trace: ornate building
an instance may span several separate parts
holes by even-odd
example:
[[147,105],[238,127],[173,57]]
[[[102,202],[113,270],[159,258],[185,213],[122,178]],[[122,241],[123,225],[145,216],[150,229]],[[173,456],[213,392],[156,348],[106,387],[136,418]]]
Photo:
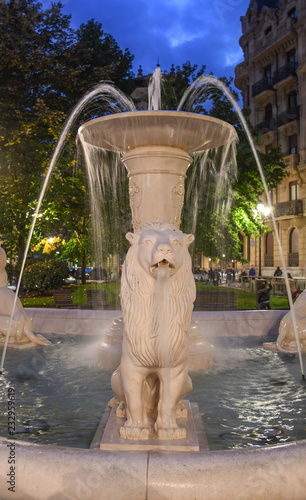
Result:
[[[274,145],[280,146],[285,158],[289,175],[279,186],[270,193],[286,264],[294,276],[305,276],[306,253],[306,4],[305,0],[260,0],[251,2],[245,16],[241,18],[243,34],[239,40],[244,53],[244,61],[235,68],[235,84],[242,92],[244,108],[249,108],[251,123],[259,128],[262,134],[261,150],[266,153]],[[258,239],[251,241],[245,239],[244,246],[245,257],[257,266],[262,265],[262,274],[270,275],[276,266],[281,266],[280,254],[274,232],[262,236],[260,243]],[[272,220],[266,219],[265,224],[272,230]],[[264,197],[261,201],[265,203]]]

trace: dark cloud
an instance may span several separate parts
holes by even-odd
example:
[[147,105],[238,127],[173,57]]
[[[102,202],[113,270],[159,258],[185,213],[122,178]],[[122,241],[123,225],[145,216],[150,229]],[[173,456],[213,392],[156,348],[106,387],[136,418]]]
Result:
[[122,49],[128,48],[135,57],[133,67],[135,74],[141,64],[144,74],[153,72],[159,60],[162,69],[169,71],[172,65],[177,66],[189,60],[191,64],[206,65],[206,72],[211,72],[218,77],[225,76],[234,76],[234,67],[241,61],[243,57],[239,42],[241,31],[240,17],[245,15],[250,0],[157,0],[153,2],[145,0],[81,0],[69,0],[64,2],[64,12],[72,15],[72,23],[75,28],[93,18],[97,21],[101,22],[104,32],[109,33],[114,37]]

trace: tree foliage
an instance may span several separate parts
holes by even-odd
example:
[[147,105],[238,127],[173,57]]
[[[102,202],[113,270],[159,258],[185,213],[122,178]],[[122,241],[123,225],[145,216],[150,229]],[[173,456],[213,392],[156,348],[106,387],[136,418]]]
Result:
[[[133,57],[127,49],[123,52],[112,36],[104,33],[101,24],[92,20],[75,32],[70,25],[70,16],[63,15],[61,2],[53,3],[50,8],[45,9],[35,0],[13,0],[0,3],[0,192],[0,231],[2,242],[8,256],[22,258],[37,199],[54,149],[68,111],[88,89],[103,80],[113,80],[117,85],[128,88],[132,76],[131,67]],[[85,201],[85,175],[78,167],[76,178],[74,174],[75,164],[74,156],[75,152],[74,137],[82,118],[81,116],[67,141],[64,150],[52,176],[48,193],[43,203],[34,234],[34,245],[47,236],[53,236],[60,232],[65,235],[74,231],[87,238],[89,216]],[[95,115],[99,106],[95,104]],[[100,114],[106,112],[101,108]]]
[[47,259],[48,260],[40,261],[36,260],[26,266],[23,274],[22,281],[24,289],[31,291],[44,292],[49,290],[61,288],[64,284],[64,280],[69,277],[69,270],[67,265],[68,264],[62,261]]

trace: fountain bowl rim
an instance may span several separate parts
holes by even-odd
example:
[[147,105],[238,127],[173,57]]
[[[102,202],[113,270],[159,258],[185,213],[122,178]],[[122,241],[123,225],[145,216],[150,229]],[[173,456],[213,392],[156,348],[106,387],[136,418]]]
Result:
[[227,140],[236,142],[238,137],[235,128],[230,124],[217,118],[201,114],[183,111],[153,110],[155,111],[141,110],[117,113],[95,118],[81,125],[78,130],[78,137],[81,137],[82,141],[92,146],[103,149],[114,151],[126,152],[141,146],[166,146],[181,149],[187,153],[215,148],[225,144]]

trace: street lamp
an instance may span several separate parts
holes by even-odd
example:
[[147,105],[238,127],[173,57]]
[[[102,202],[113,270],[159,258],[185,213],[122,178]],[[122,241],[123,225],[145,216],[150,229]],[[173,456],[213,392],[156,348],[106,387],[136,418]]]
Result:
[[[259,203],[257,206],[256,215],[258,215],[261,222],[263,222],[270,212],[270,207],[266,206],[262,203]],[[259,244],[259,271],[258,273],[259,277],[260,277],[262,273],[261,264],[261,256],[262,252],[261,245],[261,229],[260,227]]]

